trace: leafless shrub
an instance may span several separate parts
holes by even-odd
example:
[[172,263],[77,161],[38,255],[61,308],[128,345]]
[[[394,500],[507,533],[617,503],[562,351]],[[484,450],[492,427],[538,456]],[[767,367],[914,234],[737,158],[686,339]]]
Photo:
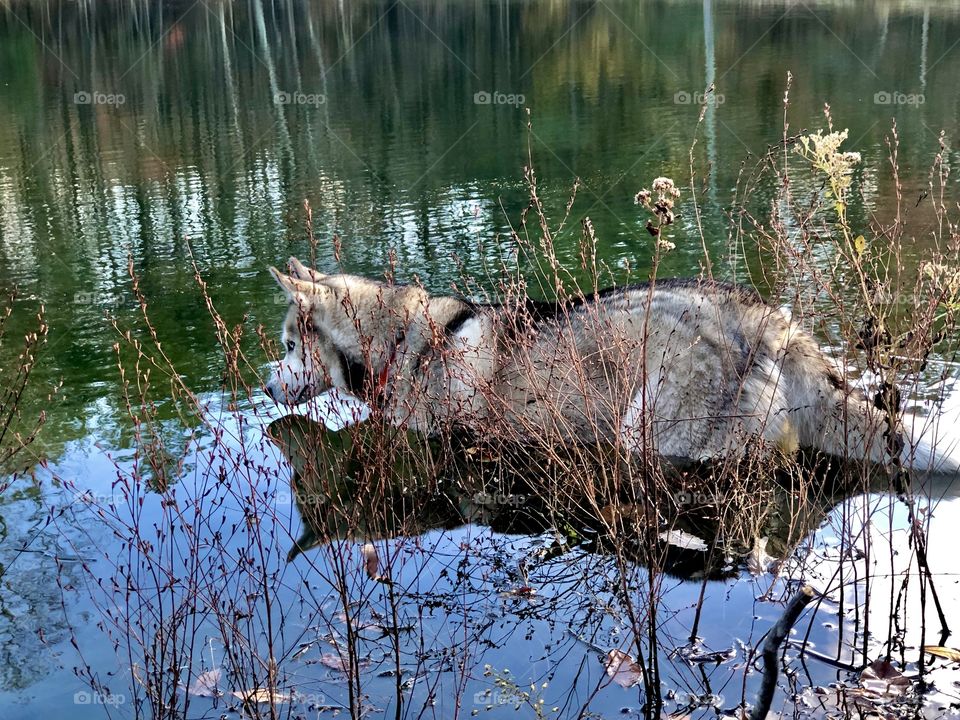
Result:
[[[0,364],[0,467],[7,473],[18,470],[18,458],[35,439],[45,419],[45,413],[42,409],[34,416],[23,417],[24,396],[30,376],[36,365],[39,353],[46,339],[48,328],[45,321],[43,306],[38,310],[33,327],[20,338],[10,338],[9,322],[14,312],[17,293],[12,290],[0,311],[0,347],[14,345],[18,348],[16,356],[10,364]],[[56,387],[48,390],[48,402],[57,391]],[[5,488],[0,483],[0,493]]]
[[[557,717],[509,674],[480,669],[476,659],[490,618],[441,594],[442,577],[424,588],[414,566],[429,566],[431,547],[420,535],[477,520],[502,531],[548,533],[551,545],[539,554],[508,561],[467,548],[446,576],[456,574],[455,589],[476,581],[467,556],[485,557],[505,596],[523,600],[535,591],[532,573],[548,573],[610,594],[604,609],[624,626],[623,643],[608,660],[643,686],[648,717],[661,714],[663,646],[696,647],[700,607],[687,638],[661,637],[661,600],[668,571],[706,581],[742,566],[776,576],[797,547],[840,500],[852,492],[894,487],[911,503],[894,431],[900,422],[900,400],[954,320],[958,237],[945,203],[946,166],[938,154],[929,191],[938,225],[937,250],[914,279],[904,269],[905,224],[898,207],[894,219],[857,230],[848,212],[854,156],[841,152],[827,113],[828,135],[788,136],[742,180],[731,217],[731,246],[761,245],[765,252],[763,285],[792,304],[801,322],[840,337],[846,365],[872,375],[890,449],[884,469],[815,458],[737,438],[742,446],[722,459],[681,467],[659,461],[648,414],[638,429],[639,446],[628,447],[608,427],[629,399],[595,392],[599,372],[610,386],[629,386],[636,369],[615,363],[599,366],[561,331],[555,340],[572,369],[568,390],[581,402],[574,414],[540,382],[531,294],[554,303],[558,325],[576,307],[600,328],[605,320],[582,302],[623,276],[597,263],[597,239],[589,218],[581,219],[578,274],[561,263],[555,239],[572,214],[577,185],[557,227],[539,198],[532,158],[525,172],[531,199],[510,237],[516,252],[484,277],[463,277],[459,288],[500,301],[511,334],[518,381],[541,400],[542,413],[520,415],[492,391],[483,400],[509,422],[488,424],[479,435],[451,429],[427,438],[396,422],[411,408],[375,402],[363,422],[347,408],[337,433],[306,417],[273,418],[262,404],[259,353],[277,356],[272,329],[226,326],[195,266],[197,285],[215,326],[225,365],[221,396],[195,395],[165,353],[131,264],[131,280],[142,311],[142,328],[118,328],[117,364],[137,444],[133,463],[117,463],[113,498],[88,500],[92,511],[123,543],[123,553],[107,559],[113,573],[95,579],[101,622],[127,667],[136,716],[186,718],[197,696],[214,697],[214,708],[233,705],[253,717],[287,717],[317,706],[366,715],[373,671],[393,678],[396,717],[411,704],[427,707],[443,695],[456,709],[466,705],[469,683],[486,674],[512,700]],[[681,191],[663,177],[636,197],[651,240],[647,303],[655,292],[661,258],[680,241],[674,223]],[[410,619],[434,602],[462,616],[462,634],[438,649]],[[781,190],[761,219],[748,196],[763,173],[772,174]],[[609,355],[630,358],[637,343],[608,327]],[[304,657],[338,674],[336,690],[303,672]],[[797,197],[792,180],[800,172],[819,179],[811,196]],[[78,671],[98,692],[110,691],[101,675],[86,665]],[[597,562],[566,566],[561,561],[587,549],[596,554]],[[369,332],[362,350],[371,368],[380,349]],[[172,396],[179,416],[164,416],[154,399]],[[304,529],[296,534],[286,498],[299,510]],[[718,259],[704,257],[703,283],[710,282]],[[909,317],[891,299],[915,298]],[[923,563],[922,533],[917,529],[914,550]],[[897,173],[895,133],[890,144],[892,173]],[[293,467],[290,493],[281,456]],[[572,636],[596,650],[589,640],[571,628]],[[443,686],[437,668],[453,673]],[[584,713],[592,699],[576,699]],[[317,251],[307,208],[311,247]],[[376,381],[366,388],[376,400]]]

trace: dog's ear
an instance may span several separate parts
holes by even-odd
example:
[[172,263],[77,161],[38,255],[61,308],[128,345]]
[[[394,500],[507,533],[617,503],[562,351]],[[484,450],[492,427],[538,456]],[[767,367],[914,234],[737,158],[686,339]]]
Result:
[[288,265],[292,277],[296,279],[312,282],[321,282],[326,276],[318,271],[310,268],[300,261],[295,257],[291,256],[288,261]]
[[269,267],[269,271],[281,288],[286,291],[291,298],[298,292],[296,285],[296,280],[291,276],[283,274],[274,266]]
[[310,305],[317,300],[321,300],[330,292],[329,288],[311,282],[300,280],[282,273],[271,265],[269,269],[274,278],[287,295],[290,300],[306,307]]

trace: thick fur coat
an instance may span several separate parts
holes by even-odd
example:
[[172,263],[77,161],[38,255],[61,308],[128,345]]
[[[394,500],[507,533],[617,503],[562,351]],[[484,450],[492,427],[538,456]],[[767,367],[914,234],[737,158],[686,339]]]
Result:
[[[858,392],[851,390],[814,339],[750,289],[706,280],[671,280],[601,291],[552,304],[526,300],[499,305],[474,303],[454,297],[432,296],[419,287],[395,285],[344,274],[322,275],[291,258],[289,275],[270,269],[291,300],[282,335],[286,351],[266,388],[276,401],[294,405],[334,386],[384,410],[395,424],[431,434],[460,426],[476,433],[517,441],[615,443],[634,453],[652,453],[676,461],[699,461],[739,455],[752,446],[790,451],[802,446],[849,458],[884,462],[891,447],[904,446],[904,460],[922,466],[934,464],[929,445],[919,451],[896,436],[891,444],[886,419]],[[957,464],[944,458],[943,469],[954,470]]]

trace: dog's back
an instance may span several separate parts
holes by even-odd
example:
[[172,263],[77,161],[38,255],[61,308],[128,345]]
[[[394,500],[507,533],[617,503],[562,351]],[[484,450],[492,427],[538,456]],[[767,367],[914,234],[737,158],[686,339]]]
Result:
[[[794,447],[798,441],[782,377],[784,359],[791,353],[792,327],[779,311],[765,304],[755,293],[736,286],[692,280],[679,280],[606,291],[557,305],[528,304],[519,323],[511,317],[500,342],[503,358],[491,394],[500,405],[504,419],[522,432],[592,442],[619,439],[632,451],[652,451],[661,455],[697,460],[725,455],[743,448],[748,438],[761,438],[781,446]],[[824,373],[824,362],[797,370]]]

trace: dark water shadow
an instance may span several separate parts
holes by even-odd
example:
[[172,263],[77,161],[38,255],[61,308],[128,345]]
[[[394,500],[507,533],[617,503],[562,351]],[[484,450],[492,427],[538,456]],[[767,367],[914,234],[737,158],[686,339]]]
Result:
[[[288,553],[288,560],[336,539],[371,541],[477,524],[503,534],[535,535],[551,530],[559,540],[550,550],[554,556],[572,549],[602,554],[621,554],[625,559],[647,565],[680,579],[719,579],[736,577],[758,538],[768,564],[785,560],[845,499],[861,494],[889,490],[886,471],[819,455],[803,454],[794,462],[765,468],[757,477],[732,481],[730,466],[708,463],[663,466],[657,484],[644,484],[646,467],[611,467],[619,461],[608,448],[578,448],[575,457],[560,460],[520,447],[483,447],[461,437],[444,442],[378,425],[356,426],[335,432],[304,416],[290,415],[272,422],[267,431],[292,466],[291,492],[303,522],[303,533]],[[571,468],[591,479],[570,479]],[[742,506],[731,517],[731,502]]]

